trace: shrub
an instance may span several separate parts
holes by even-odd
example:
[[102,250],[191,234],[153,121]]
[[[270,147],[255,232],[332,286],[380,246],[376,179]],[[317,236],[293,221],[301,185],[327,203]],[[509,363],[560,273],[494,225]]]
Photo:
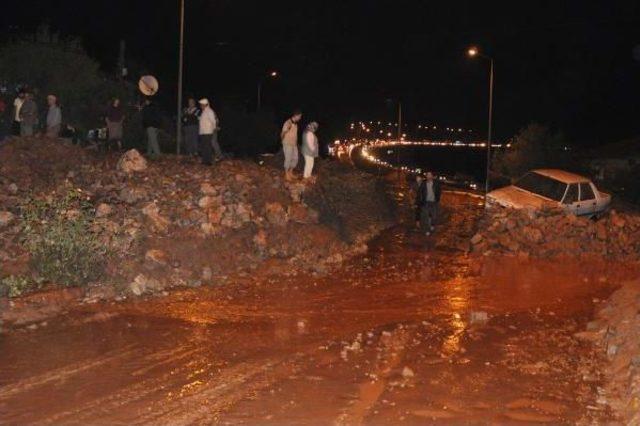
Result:
[[79,191],[70,190],[64,196],[40,200],[31,199],[23,207],[25,244],[31,255],[31,266],[41,280],[66,286],[85,284],[99,277],[104,270],[106,249],[100,242],[97,235],[91,231],[93,217],[90,205]]
[[0,297],[15,297],[19,296],[31,287],[32,285],[31,281],[27,277],[23,276],[18,276],[10,275],[0,280]]
[[512,178],[517,178],[531,169],[538,168],[564,168],[575,169],[576,165],[573,158],[570,145],[561,133],[553,133],[547,126],[531,123],[514,137],[511,148],[504,151],[496,151],[493,163],[493,171]]

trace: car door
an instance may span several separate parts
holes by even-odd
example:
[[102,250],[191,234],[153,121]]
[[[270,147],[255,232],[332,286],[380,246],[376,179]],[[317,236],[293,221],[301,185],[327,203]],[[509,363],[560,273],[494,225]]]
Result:
[[586,215],[595,213],[597,210],[597,200],[594,192],[589,182],[584,182],[579,184],[580,190],[580,201],[577,207],[577,215]]
[[578,184],[569,184],[566,193],[562,202],[565,206],[565,208],[575,214],[577,214],[577,211],[579,203],[579,189]]

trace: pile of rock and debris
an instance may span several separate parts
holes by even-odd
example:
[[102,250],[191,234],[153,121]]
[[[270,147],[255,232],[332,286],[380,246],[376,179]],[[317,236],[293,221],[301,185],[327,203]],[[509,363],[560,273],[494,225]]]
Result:
[[109,250],[110,254],[105,276],[87,291],[91,298],[113,296],[123,292],[138,295],[159,291],[170,286],[222,283],[235,274],[248,274],[258,270],[266,274],[295,274],[301,271],[322,273],[353,255],[365,251],[368,239],[391,224],[393,219],[374,181],[367,175],[352,169],[321,162],[319,183],[311,188],[301,182],[285,182],[279,169],[243,160],[226,160],[209,169],[191,161],[170,157],[149,163],[134,149],[121,156],[101,157],[60,141],[33,139],[16,139],[2,146],[0,152],[0,274],[5,275],[29,275],[29,254],[21,243],[21,205],[28,199],[49,199],[63,196],[70,191],[81,193],[95,208],[92,230]]
[[622,260],[640,260],[640,216],[635,214],[621,213],[612,210],[604,216],[597,220],[576,216],[558,209],[538,211],[506,209],[496,209],[484,217],[480,222],[478,231],[471,239],[472,252],[483,254],[493,252],[514,254],[522,256],[547,257],[566,255],[570,256],[595,255]]
[[604,385],[598,388],[598,403],[604,406],[609,406],[624,424],[633,425],[640,424],[640,314],[640,280],[625,282],[607,301],[602,302],[596,315],[596,320],[587,324],[587,330],[576,334],[577,338],[594,343],[600,349],[602,354],[608,361],[604,370]]

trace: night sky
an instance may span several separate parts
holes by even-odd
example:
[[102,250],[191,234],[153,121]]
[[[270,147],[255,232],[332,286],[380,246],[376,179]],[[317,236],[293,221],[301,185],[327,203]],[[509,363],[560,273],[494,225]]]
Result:
[[[496,60],[495,131],[499,139],[507,138],[530,121],[538,121],[563,131],[575,144],[605,143],[640,135],[640,47],[634,57],[634,47],[640,45],[640,1],[521,1],[503,2],[481,1],[298,1],[186,0],[185,90],[221,102],[230,98],[253,106],[258,78],[273,68],[281,72],[281,78],[264,83],[264,106],[275,109],[279,118],[298,105],[305,110],[307,119],[316,119],[334,129],[355,119],[392,119],[397,101],[401,99],[407,121],[486,130],[488,63],[465,57],[466,48],[473,43]],[[177,69],[178,1],[117,0],[47,1],[23,0],[4,3],[0,21],[3,38],[9,33],[32,30],[44,22],[63,34],[81,36],[87,50],[109,72],[116,64],[119,39],[126,39],[128,65],[139,72],[145,70],[159,77],[167,110],[175,94]]]

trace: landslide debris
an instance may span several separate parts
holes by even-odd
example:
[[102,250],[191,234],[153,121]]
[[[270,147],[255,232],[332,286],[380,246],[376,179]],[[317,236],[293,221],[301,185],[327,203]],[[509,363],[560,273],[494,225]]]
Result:
[[484,254],[495,253],[540,257],[594,255],[617,260],[640,260],[640,216],[632,213],[623,213],[612,210],[597,220],[576,216],[558,209],[551,209],[539,211],[508,209],[495,209],[488,212],[480,222],[478,231],[471,239],[471,250],[476,253]]
[[640,424],[640,314],[640,280],[625,282],[608,300],[600,304],[596,315],[596,319],[587,325],[587,330],[575,334],[580,339],[592,343],[599,349],[600,353],[607,361],[603,372],[604,384],[597,389],[598,393],[597,405],[601,408],[609,406],[624,424],[633,425]]
[[23,216],[25,202],[55,200],[73,191],[93,207],[89,231],[107,248],[107,264],[103,275],[89,286],[92,298],[111,297],[115,294],[141,295],[156,292],[172,286],[197,286],[207,284],[223,284],[236,274],[296,274],[302,271],[324,273],[355,254],[365,252],[367,240],[393,223],[393,216],[384,194],[371,175],[320,161],[318,183],[312,186],[299,181],[286,182],[278,168],[243,160],[227,160],[208,168],[189,160],[169,156],[157,161],[147,161],[134,149],[121,155],[101,156],[65,142],[33,138],[18,138],[2,145],[0,151],[0,277],[25,277],[37,279],[30,264],[30,254],[23,242],[25,222]]

